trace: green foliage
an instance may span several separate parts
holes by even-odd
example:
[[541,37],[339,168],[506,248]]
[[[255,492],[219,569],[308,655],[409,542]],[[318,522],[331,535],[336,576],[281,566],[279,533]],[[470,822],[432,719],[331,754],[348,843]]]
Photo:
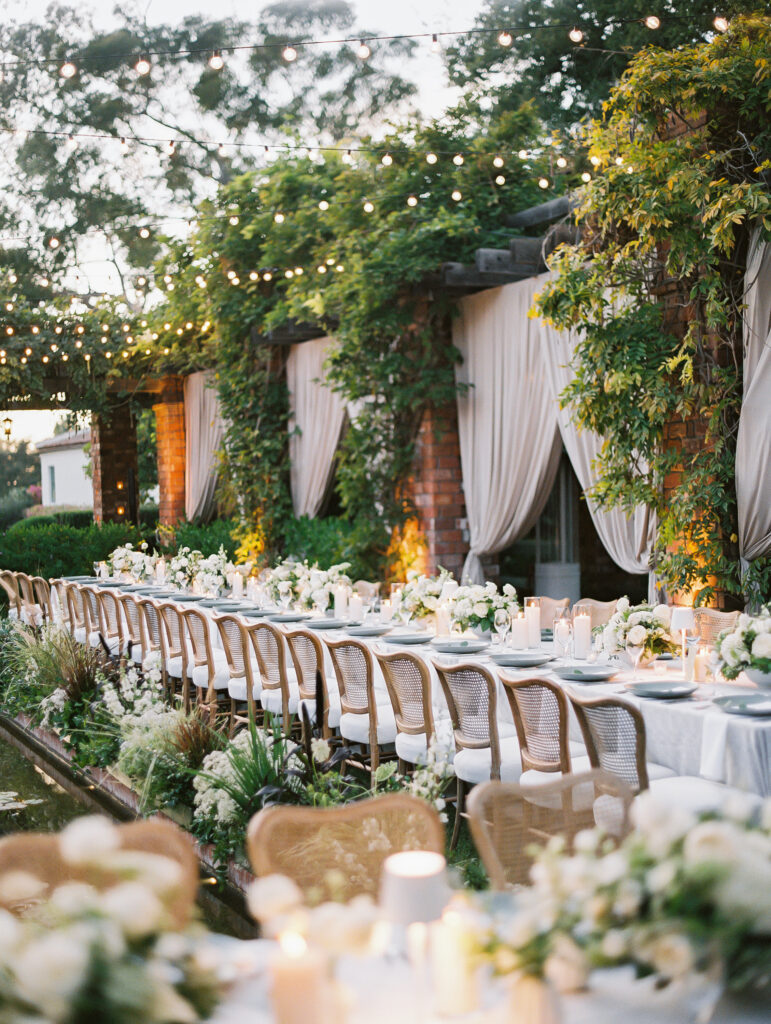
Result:
[[25,510],[31,506],[33,500],[26,491],[20,488],[12,488],[4,493],[0,499],[0,531],[4,530],[24,517]]
[[17,523],[0,536],[0,564],[5,569],[52,578],[71,575],[92,574],[93,562],[105,560],[115,548],[128,542],[136,544],[142,539],[137,529],[129,524],[115,523],[92,524],[85,529],[58,523],[40,522],[41,517],[33,517]]
[[[591,152],[604,170],[585,190],[578,217],[585,227],[581,245],[561,249],[551,265],[557,274],[537,300],[536,309],[560,328],[580,330],[575,379],[562,396],[578,424],[607,438],[598,460],[600,480],[592,495],[601,506],[630,508],[647,502],[659,517],[654,567],[669,592],[690,591],[703,602],[720,590],[739,596],[743,588],[768,593],[769,567],[760,563],[743,582],[740,577],[734,468],[741,385],[743,274],[749,235],[757,225],[771,238],[771,195],[767,176],[771,166],[771,19],[758,17],[733,21],[730,30],[710,43],[669,52],[647,50],[636,57],[608,104],[604,121],[591,129]],[[692,418],[706,426],[706,441],[692,448],[681,441]],[[678,332],[661,314],[682,304],[684,328]],[[660,129],[667,125],[690,130],[674,137]]]
[[348,575],[353,579],[373,579],[379,570],[377,563],[365,556],[371,548],[371,538],[372,526],[369,520],[359,520],[352,523],[344,517],[311,518],[304,516],[289,518],[285,524],[284,547],[287,557],[326,567],[343,563],[349,563]]
[[221,547],[225,549],[228,559],[232,560],[235,554],[236,545],[235,534],[235,523],[225,520],[216,520],[205,525],[195,521],[182,521],[174,528],[172,542],[165,547],[164,551],[173,552],[182,547],[188,547],[192,550],[201,551],[205,557],[218,552]]
[[[549,127],[565,128],[601,114],[603,103],[637,53],[645,47],[671,50],[684,45],[706,41],[714,35],[713,20],[716,10],[713,0],[677,0],[677,4],[621,3],[617,0],[596,0],[589,4],[566,0],[488,0],[474,23],[479,32],[461,38],[446,49],[445,61],[451,82],[463,89],[473,110],[482,102],[511,110],[526,100],[534,100],[538,113]],[[729,0],[720,4],[719,14],[728,17],[761,9],[759,0]],[[644,24],[644,18],[651,13],[661,15],[660,29],[651,32]],[[574,44],[567,34],[573,24],[584,32],[580,46]],[[511,31],[512,44],[504,48],[497,39],[501,28]],[[516,31],[530,25],[531,31]]]
[[0,494],[5,494],[8,490],[18,488],[20,492],[32,485],[40,485],[40,465],[38,457],[27,441],[21,441],[16,444],[5,443],[0,446]]

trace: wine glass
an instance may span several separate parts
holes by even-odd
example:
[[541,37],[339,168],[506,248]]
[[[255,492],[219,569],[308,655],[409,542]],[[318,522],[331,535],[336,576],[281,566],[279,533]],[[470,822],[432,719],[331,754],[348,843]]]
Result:
[[635,643],[627,637],[625,648],[628,656],[632,662],[633,666],[633,675],[635,679],[639,669],[639,665],[644,649],[644,642]]
[[281,608],[285,611],[289,611],[292,599],[291,587],[287,586],[280,589],[279,598]]
[[559,608],[555,613],[553,621],[553,645],[555,655],[559,658],[568,658],[570,654],[572,644],[573,628],[567,609],[563,608]]
[[510,628],[510,616],[508,610],[504,608],[495,609],[494,618],[494,627],[500,639],[500,645],[504,647]]

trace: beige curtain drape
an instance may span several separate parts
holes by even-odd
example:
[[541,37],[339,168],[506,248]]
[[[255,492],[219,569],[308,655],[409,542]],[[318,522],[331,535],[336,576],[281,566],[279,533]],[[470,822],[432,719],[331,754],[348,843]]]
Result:
[[551,490],[558,467],[561,449],[556,404],[545,382],[540,347],[540,325],[527,317],[535,290],[533,278],[468,297],[462,301],[460,312],[453,325],[453,340],[464,359],[457,371],[458,383],[473,385],[458,398],[459,430],[463,482],[470,533],[470,551],[463,568],[463,577],[479,583],[484,579],[480,556],[500,551],[530,529],[542,511]]
[[[562,440],[584,494],[596,484],[597,478],[593,465],[602,447],[602,440],[594,431],[582,430],[572,421],[569,409],[559,409],[559,396],[573,378],[572,360],[577,338],[572,332],[559,331],[541,321],[541,350],[544,368],[551,395],[556,405],[559,428]],[[603,545],[616,564],[625,572],[641,574],[649,571],[648,562],[655,536],[655,515],[648,507],[639,507],[631,516],[620,508],[600,509],[588,498],[587,504],[595,527]],[[550,275],[545,274],[537,279],[537,291],[543,287]]]
[[213,384],[213,375],[207,371],[190,374],[184,381],[185,433],[185,469],[186,473],[185,510],[187,519],[210,519],[214,510],[214,501],[218,470],[217,453],[223,442],[223,427],[217,394]]
[[738,509],[739,544],[741,557],[746,563],[771,553],[771,244],[763,241],[759,230],[754,233],[750,244],[745,279],[743,397],[738,430],[735,473]]
[[290,428],[297,428],[290,433],[290,478],[293,506],[296,515],[316,516],[320,510],[332,476],[335,457],[346,415],[345,403],[339,394],[325,384],[324,362],[329,348],[335,343],[333,338],[326,337],[292,346],[287,363],[287,378],[290,400]]

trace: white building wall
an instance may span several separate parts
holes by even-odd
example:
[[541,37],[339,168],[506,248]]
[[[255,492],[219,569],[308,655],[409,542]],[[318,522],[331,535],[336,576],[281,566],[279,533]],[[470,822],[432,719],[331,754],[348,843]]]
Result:
[[[41,467],[42,505],[68,505],[89,508],[93,508],[93,491],[92,482],[86,474],[85,469],[88,463],[88,458],[81,447],[76,448],[56,449],[40,452]],[[53,470],[56,493],[52,493],[51,469]]]

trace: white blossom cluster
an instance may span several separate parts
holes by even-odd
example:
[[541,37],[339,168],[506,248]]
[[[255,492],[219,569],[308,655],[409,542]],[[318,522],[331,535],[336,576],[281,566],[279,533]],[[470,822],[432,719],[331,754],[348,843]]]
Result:
[[235,572],[235,566],[228,558],[222,545],[217,553],[204,557],[198,552],[190,553],[201,556],[196,563],[196,570],[192,581],[197,583],[203,593],[213,596],[218,596],[221,591],[227,587],[229,574]]
[[488,582],[484,585],[478,584],[461,586],[453,593],[451,604],[451,620],[462,629],[475,628],[490,630],[494,628],[495,612],[500,609],[506,610],[510,616],[515,615],[519,608],[516,590],[511,584],[505,584],[500,592],[494,582]]
[[616,610],[602,630],[602,646],[606,654],[611,656],[626,650],[627,644],[641,646],[646,653],[663,653],[677,650],[677,645],[670,633],[671,610],[667,605],[661,604],[654,607],[646,603],[631,606],[628,598],[623,597],[617,602]]
[[269,571],[265,579],[265,587],[272,600],[278,604],[285,596],[290,596],[292,602],[309,609],[315,607],[325,612],[334,602],[334,591],[340,584],[350,588],[351,581],[346,572],[350,563],[338,563],[323,571],[317,564],[311,565],[291,559],[287,559],[280,562]]
[[61,713],[64,709],[69,699],[67,691],[60,687],[56,689],[50,694],[42,699],[40,703],[40,709],[42,713],[41,723],[44,729],[51,727],[53,718],[57,713]]
[[766,672],[771,672],[771,608],[765,606],[758,616],[740,615],[736,627],[732,630],[721,633],[717,643],[717,647],[722,663],[722,672],[728,678],[734,678],[743,668],[756,668]]
[[144,541],[135,549],[132,543],[127,543],[115,549],[110,555],[107,560],[111,575],[115,576],[121,573],[126,573],[139,582],[152,577],[159,556],[148,554],[148,545]]
[[115,682],[108,682],[104,684],[101,697],[103,706],[111,717],[123,728],[130,728],[133,721],[164,713],[166,709],[160,671],[160,667],[149,667],[143,676],[135,666],[121,668],[119,679]]
[[445,794],[449,778],[450,768],[449,740],[452,732],[451,723],[446,718],[436,721],[436,733],[428,747],[425,760],[417,765],[407,781],[406,792],[422,799],[435,808],[442,822],[448,822]]
[[198,566],[203,557],[202,552],[183,546],[169,559],[167,576],[169,583],[180,588],[188,587],[194,579],[198,570]]
[[403,610],[409,613],[412,617],[421,618],[434,614],[439,607],[443,589],[446,583],[452,579],[452,574],[445,570],[441,570],[440,574],[434,577],[419,573],[415,570],[408,570],[407,575],[407,580],[396,599],[395,610]]

